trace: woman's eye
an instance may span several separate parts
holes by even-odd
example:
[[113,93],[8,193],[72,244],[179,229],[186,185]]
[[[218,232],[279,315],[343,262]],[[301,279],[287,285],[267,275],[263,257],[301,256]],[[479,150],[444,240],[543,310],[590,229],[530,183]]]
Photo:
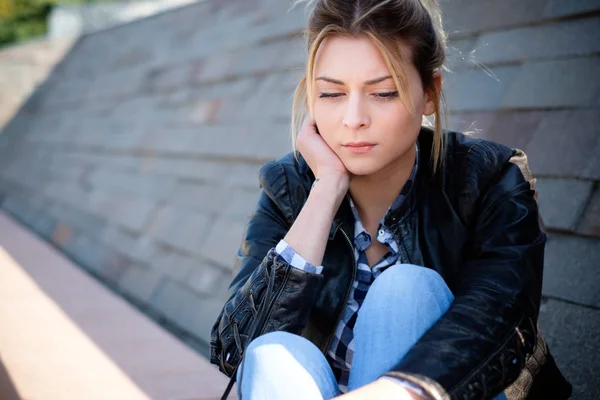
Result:
[[383,101],[398,97],[398,92],[396,91],[392,92],[377,93],[376,95],[375,95],[379,101]]
[[[375,97],[377,101],[385,101],[398,97],[398,93],[399,92],[396,91],[392,92],[388,92],[378,93],[374,94]],[[330,99],[337,98],[345,95],[343,94],[345,93],[327,93],[324,92],[320,93],[319,98]]]
[[343,93],[320,93],[319,98],[335,98],[339,97],[343,95]]

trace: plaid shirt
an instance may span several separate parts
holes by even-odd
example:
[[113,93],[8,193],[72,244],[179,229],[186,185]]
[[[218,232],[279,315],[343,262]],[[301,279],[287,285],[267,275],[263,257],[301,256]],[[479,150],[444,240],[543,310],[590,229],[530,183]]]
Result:
[[[394,241],[390,228],[384,224],[385,215],[378,227],[376,239],[388,247],[388,253],[370,269],[365,250],[370,246],[372,240],[371,236],[364,227],[352,200],[348,195],[355,221],[354,232],[354,251],[358,269],[351,294],[339,324],[336,329],[332,343],[327,353],[327,357],[332,367],[342,393],[347,392],[348,379],[354,353],[354,339],[353,330],[359,310],[372,283],[383,271],[394,264],[402,262],[398,249],[398,244]],[[283,259],[294,267],[315,273],[321,273],[323,267],[310,264],[294,251],[283,239],[276,247],[276,251]],[[417,145],[417,154],[416,161],[409,179],[404,186],[399,195],[387,211],[397,209],[402,204],[411,188],[417,171],[419,150]],[[417,391],[419,390],[407,382],[401,381]]]

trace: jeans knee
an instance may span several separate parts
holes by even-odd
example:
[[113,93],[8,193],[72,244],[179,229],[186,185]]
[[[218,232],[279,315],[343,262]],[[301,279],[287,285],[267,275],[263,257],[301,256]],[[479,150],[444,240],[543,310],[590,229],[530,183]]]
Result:
[[262,335],[258,337],[251,341],[246,350],[247,355],[253,351],[262,346],[276,344],[283,344],[290,343],[296,340],[297,335],[288,332],[282,331],[274,331]]
[[[272,358],[277,357],[277,353],[283,346],[289,351],[295,349],[294,343],[298,342],[299,337],[290,333],[282,331],[274,331],[262,335],[256,338],[249,343],[245,351],[244,359],[245,359],[244,363],[248,363],[252,365],[259,363],[269,365],[274,365]],[[237,373],[239,381],[241,376],[240,374],[242,368],[239,368]]]
[[413,304],[416,302],[426,302],[429,300],[450,304],[454,299],[452,294],[445,282],[439,273],[432,269],[411,264],[397,264],[390,267],[380,274],[374,281],[368,291],[362,307],[367,309],[371,307],[381,309],[382,302],[388,304],[392,302],[398,305],[407,304]]

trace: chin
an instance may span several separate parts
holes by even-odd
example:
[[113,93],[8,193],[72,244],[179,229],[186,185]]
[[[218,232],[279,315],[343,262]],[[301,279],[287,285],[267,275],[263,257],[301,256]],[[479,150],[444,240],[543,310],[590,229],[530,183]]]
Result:
[[341,160],[346,168],[352,175],[359,176],[367,176],[372,174],[382,169],[384,166],[380,161],[373,158],[366,157],[361,160]]

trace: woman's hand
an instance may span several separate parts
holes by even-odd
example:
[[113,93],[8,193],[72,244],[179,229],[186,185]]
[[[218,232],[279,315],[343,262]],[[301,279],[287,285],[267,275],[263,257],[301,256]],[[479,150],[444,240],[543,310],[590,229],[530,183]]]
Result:
[[340,159],[325,141],[317,131],[315,120],[309,114],[305,118],[297,138],[296,146],[317,178],[322,179],[325,177],[340,180],[346,187],[349,185],[350,175]]
[[348,172],[341,161],[318,133],[314,122],[310,117],[306,117],[297,139],[297,147],[300,152],[319,181],[317,185],[310,191],[309,195],[298,216],[284,238],[285,242],[307,261],[316,266],[321,265],[333,219],[348,190],[350,178]]
[[412,400],[424,400],[423,398],[399,383],[389,379],[381,378],[369,384],[347,393],[341,396],[334,398],[334,400],[360,400],[383,399]]

